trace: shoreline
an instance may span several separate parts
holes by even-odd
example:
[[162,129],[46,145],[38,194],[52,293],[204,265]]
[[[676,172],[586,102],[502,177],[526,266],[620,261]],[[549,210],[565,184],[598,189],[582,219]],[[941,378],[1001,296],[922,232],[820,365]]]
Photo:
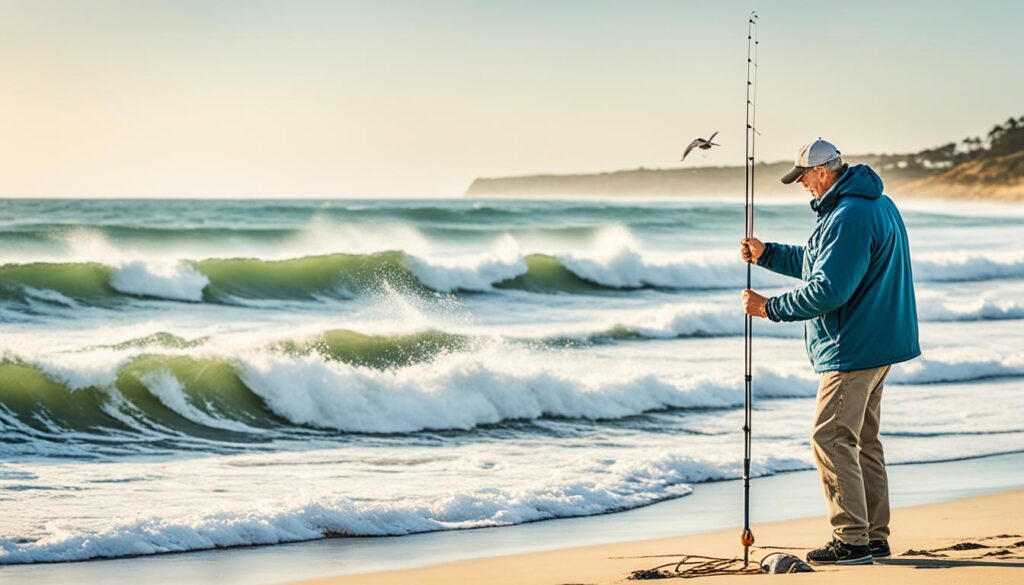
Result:
[[[1024,489],[1019,489],[939,503],[900,508],[893,510],[893,557],[876,561],[872,566],[814,566],[815,572],[798,576],[805,583],[860,583],[867,579],[909,584],[982,582],[990,584],[1017,583],[1024,574],[1024,530],[1019,529],[1024,519]],[[542,585],[567,583],[608,584],[625,582],[634,571],[651,569],[678,561],[687,554],[734,560],[742,551],[737,541],[738,527],[697,535],[599,545],[470,560],[411,569],[294,581],[306,585],[375,585],[471,583]],[[760,540],[751,549],[751,560],[755,563],[774,551],[803,556],[808,549],[822,545],[831,535],[824,515],[764,524],[753,527]],[[717,576],[714,583],[739,583],[749,575],[735,574]],[[948,569],[944,571],[920,571],[916,569]]]
[[[376,573],[393,569],[411,569],[512,555],[535,554],[572,547],[590,547],[662,538],[712,533],[737,524],[741,488],[738,479],[697,484],[692,494],[621,512],[541,521],[509,526],[433,532],[400,536],[333,538],[283,544],[85,561],[0,567],[0,582],[33,582],[40,585],[77,584],[159,583],[198,582],[227,579],[233,583],[272,583]],[[1024,488],[1024,452],[967,459],[890,466],[893,508],[966,498]],[[752,479],[752,506],[755,535],[759,525],[815,515],[823,521],[824,504],[815,471],[795,471]]]

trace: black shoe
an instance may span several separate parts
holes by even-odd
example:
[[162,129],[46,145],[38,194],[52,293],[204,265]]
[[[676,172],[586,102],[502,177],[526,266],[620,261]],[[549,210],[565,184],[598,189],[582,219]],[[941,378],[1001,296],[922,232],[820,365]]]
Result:
[[872,564],[872,555],[869,546],[863,546],[850,545],[834,538],[833,540],[821,548],[811,551],[806,556],[809,563],[816,564],[838,564],[843,565]]
[[891,551],[887,540],[871,540],[868,545],[872,558],[885,558],[891,556]]

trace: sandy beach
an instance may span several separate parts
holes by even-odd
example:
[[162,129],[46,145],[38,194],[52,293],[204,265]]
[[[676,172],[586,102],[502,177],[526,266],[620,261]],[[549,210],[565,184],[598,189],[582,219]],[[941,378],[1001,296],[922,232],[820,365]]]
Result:
[[[816,567],[816,573],[788,576],[802,583],[862,583],[869,579],[882,583],[1020,583],[1024,575],[1024,490],[1012,490],[996,494],[894,510],[892,557],[869,566],[845,567]],[[728,558],[739,553],[738,530],[730,529],[707,534],[575,548],[547,552],[478,559],[415,569],[300,581],[308,585],[349,584],[387,585],[392,584],[490,583],[497,584],[605,584],[626,582],[632,571],[651,568],[679,560],[684,554]],[[820,545],[830,530],[824,517],[820,516],[755,526],[758,542],[752,550],[752,559],[759,560],[771,551],[785,551],[802,556],[809,549]],[[713,582],[724,584],[743,581],[750,575],[716,576]]]
[[[600,561],[601,551],[617,551],[626,547],[651,547],[645,554],[662,554],[663,550],[708,554],[720,549],[727,555],[735,554],[737,510],[740,481],[722,481],[699,485],[692,495],[624,512],[491,528],[445,531],[403,536],[334,538],[269,546],[245,547],[83,562],[0,566],[0,583],[32,583],[39,585],[133,585],[142,581],[151,585],[215,582],[248,585],[331,580],[349,582],[341,575],[359,575],[357,583],[397,577],[413,584],[439,568],[474,567],[504,559],[560,558],[569,553],[592,554]],[[895,465],[890,470],[896,519],[893,545],[899,552],[922,546],[908,541],[912,531],[903,525],[905,514],[921,508],[942,509],[945,502],[962,502],[1003,493],[1019,509],[1021,500],[1009,497],[1024,490],[1024,453],[1011,453],[991,457],[923,464]],[[817,546],[827,535],[820,490],[814,471],[799,471],[754,479],[752,488],[754,528],[760,545],[784,546],[772,526],[809,526],[806,538],[793,539],[794,546]],[[672,559],[651,558],[650,563],[628,564],[626,571],[653,567]],[[660,548],[657,543],[698,542],[694,549]],[[577,577],[558,581],[554,572],[549,583],[599,583]],[[985,536],[982,523],[969,536]],[[489,582],[478,578],[453,582]],[[626,575],[610,575],[609,580],[620,579]],[[1008,526],[1016,522],[1006,513]],[[611,556],[638,555],[618,552]]]

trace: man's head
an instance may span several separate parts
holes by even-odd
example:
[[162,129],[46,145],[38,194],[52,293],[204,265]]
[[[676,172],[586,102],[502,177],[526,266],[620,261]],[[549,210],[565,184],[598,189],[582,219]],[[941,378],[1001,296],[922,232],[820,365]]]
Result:
[[837,180],[845,167],[840,151],[831,143],[820,138],[803,146],[797,151],[793,168],[782,177],[782,183],[789,184],[797,181],[816,198],[820,198]]

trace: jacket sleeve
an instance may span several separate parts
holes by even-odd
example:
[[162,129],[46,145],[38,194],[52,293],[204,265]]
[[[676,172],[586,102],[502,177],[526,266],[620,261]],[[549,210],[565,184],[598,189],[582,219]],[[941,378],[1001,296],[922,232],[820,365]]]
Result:
[[848,301],[866,273],[870,258],[871,240],[867,222],[859,214],[845,213],[836,217],[821,237],[821,248],[815,259],[810,276],[805,285],[792,291],[769,299],[766,305],[766,313],[771,321],[792,321],[807,320],[823,315],[840,307]]
[[797,245],[788,245],[769,242],[765,244],[765,249],[756,264],[777,273],[795,278],[801,278],[802,267],[805,247]]

